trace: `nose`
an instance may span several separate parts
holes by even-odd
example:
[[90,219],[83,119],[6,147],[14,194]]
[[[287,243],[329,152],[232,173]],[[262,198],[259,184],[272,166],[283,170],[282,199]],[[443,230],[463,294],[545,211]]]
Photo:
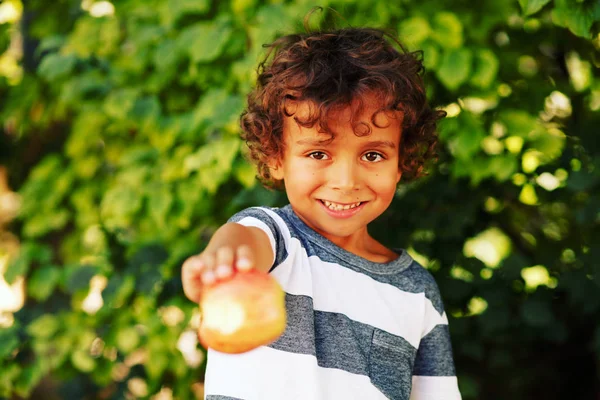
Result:
[[359,172],[355,161],[348,159],[338,159],[328,167],[328,186],[333,189],[345,192],[351,192],[360,188],[360,182]]

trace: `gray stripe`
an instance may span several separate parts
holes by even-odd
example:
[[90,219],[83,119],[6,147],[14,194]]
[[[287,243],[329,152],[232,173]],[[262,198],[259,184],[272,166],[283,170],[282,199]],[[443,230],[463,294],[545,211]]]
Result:
[[401,337],[393,335],[383,330],[375,329],[372,349],[369,362],[369,375],[374,386],[375,386],[390,399],[399,400],[409,400],[412,385],[412,370],[417,350]]
[[367,363],[373,330],[369,325],[354,321],[342,314],[313,310],[313,299],[307,296],[286,294],[286,306],[288,313],[288,319],[285,332],[278,340],[269,346],[275,349],[295,353],[311,355],[316,356],[318,365],[325,368],[338,368],[355,374],[368,375]]
[[252,217],[257,219],[266,224],[272,232],[276,245],[276,251],[275,260],[272,269],[283,262],[288,256],[286,247],[285,246],[285,242],[279,228],[274,220],[264,211],[258,207],[253,207],[241,211],[230,218],[227,222],[238,222],[247,217]]
[[456,373],[453,360],[451,344],[448,325],[438,325],[421,340],[415,361],[414,374],[421,376],[455,376]]
[[432,303],[435,308],[441,314],[445,311],[438,287],[432,275],[418,263],[403,249],[394,249],[401,257],[389,263],[375,263],[346,251],[340,248],[305,224],[294,212],[289,205],[285,207],[271,209],[284,220],[289,228],[291,236],[299,240],[309,256],[317,256],[321,261],[335,263],[366,275],[379,282],[389,284],[403,291],[411,293],[423,293]]
[[243,400],[243,399],[226,396],[218,395],[207,395],[205,398],[205,400]]
[[343,314],[313,310],[312,297],[286,294],[286,305],[288,312],[288,320],[285,333],[269,347],[279,350],[315,356],[320,367],[340,369],[351,373],[369,376],[372,383],[388,397],[394,399],[409,399],[405,395],[410,394],[412,369],[417,350],[401,337],[350,319]]

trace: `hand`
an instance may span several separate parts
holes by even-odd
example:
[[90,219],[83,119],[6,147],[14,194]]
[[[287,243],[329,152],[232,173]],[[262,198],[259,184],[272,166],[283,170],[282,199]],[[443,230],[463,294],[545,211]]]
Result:
[[235,248],[224,246],[216,249],[207,249],[203,252],[197,255],[189,257],[182,265],[182,282],[185,295],[192,301],[198,303],[200,299],[203,286],[209,286],[217,283],[232,276],[236,270],[244,271],[248,271],[254,268],[255,263],[252,251],[249,246],[240,246]]

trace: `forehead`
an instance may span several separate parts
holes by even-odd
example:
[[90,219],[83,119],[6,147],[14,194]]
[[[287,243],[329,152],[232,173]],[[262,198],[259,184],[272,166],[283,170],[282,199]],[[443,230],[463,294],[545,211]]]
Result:
[[289,101],[286,107],[286,115],[284,119],[284,134],[295,137],[299,136],[324,134],[333,139],[344,133],[353,132],[356,137],[370,136],[393,135],[399,138],[403,115],[401,111],[385,109],[381,100],[374,96],[366,96],[359,99],[354,99],[351,103],[327,108],[323,107],[312,101],[307,100],[301,101]]

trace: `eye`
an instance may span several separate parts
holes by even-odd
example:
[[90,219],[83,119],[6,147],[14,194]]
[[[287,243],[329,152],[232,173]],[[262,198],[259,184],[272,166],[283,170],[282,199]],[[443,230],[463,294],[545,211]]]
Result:
[[313,159],[318,160],[323,160],[327,158],[327,156],[324,152],[317,151],[310,153],[308,156]]
[[367,161],[370,162],[379,162],[383,160],[384,158],[380,153],[374,152],[368,152],[363,155],[362,159]]

